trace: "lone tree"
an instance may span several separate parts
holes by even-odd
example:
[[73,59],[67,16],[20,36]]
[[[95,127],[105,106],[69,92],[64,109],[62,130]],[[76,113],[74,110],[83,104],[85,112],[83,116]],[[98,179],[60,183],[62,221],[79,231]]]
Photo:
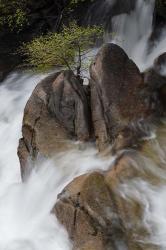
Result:
[[94,26],[92,27],[80,27],[75,23],[71,23],[67,28],[65,25],[60,33],[50,33],[44,36],[39,36],[41,37],[35,39],[29,43],[23,45],[22,51],[27,58],[26,63],[29,66],[37,70],[42,71],[46,71],[52,68],[56,67],[60,67],[67,68],[71,70],[79,77],[81,77],[81,71],[87,62],[90,53],[95,44],[97,39],[99,39],[102,35],[103,31],[101,27]]

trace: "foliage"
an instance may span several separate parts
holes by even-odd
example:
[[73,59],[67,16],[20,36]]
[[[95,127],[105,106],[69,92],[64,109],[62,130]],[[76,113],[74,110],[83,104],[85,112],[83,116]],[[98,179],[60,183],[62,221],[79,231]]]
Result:
[[[88,1],[86,0],[71,0],[70,3],[73,4],[77,4],[82,3]],[[89,2],[93,2],[95,0],[89,0]]]
[[101,27],[80,27],[75,24],[77,23],[71,23],[68,27],[64,26],[62,31],[59,33],[51,33],[45,36],[40,37],[35,39],[31,42],[23,45],[22,51],[27,57],[27,64],[32,67],[38,70],[42,71],[51,69],[52,67],[59,66],[66,67],[69,69],[76,70],[78,75],[80,75],[83,66],[83,62],[87,58],[89,50],[93,47],[96,41],[102,35],[103,31]]
[[[33,8],[33,4],[35,7],[35,0],[0,0],[0,27],[7,27],[11,30],[20,30],[24,27],[23,26],[28,24],[28,18],[32,18],[28,16],[30,11],[31,13],[31,8]],[[54,13],[55,16],[63,13],[63,9],[65,9],[70,12],[71,10],[75,8],[80,4],[86,2],[92,2],[95,0],[66,0],[66,2],[64,5],[64,1],[60,0],[55,0],[55,1],[54,5],[57,6],[57,10],[60,6],[61,12],[62,13]],[[41,2],[41,6],[43,6],[43,3],[46,4],[48,0],[43,1],[39,0],[37,1]]]
[[17,29],[21,29],[21,28],[25,23],[27,20],[26,16],[26,12],[24,11],[26,3],[26,0],[0,0],[0,25],[1,27],[7,25],[12,31],[15,27]]

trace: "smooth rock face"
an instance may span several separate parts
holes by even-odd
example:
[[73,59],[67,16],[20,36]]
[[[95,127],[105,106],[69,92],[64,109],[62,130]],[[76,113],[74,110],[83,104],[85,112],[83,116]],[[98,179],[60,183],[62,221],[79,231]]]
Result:
[[46,157],[50,157],[56,153],[69,149],[73,146],[70,140],[80,140],[84,141],[90,138],[90,123],[89,105],[83,87],[76,78],[71,71],[66,71],[64,72],[55,74],[46,78],[40,83],[36,87],[26,105],[24,112],[22,131],[23,138],[20,141],[18,152],[22,169],[22,175],[24,175],[24,171],[26,168],[27,159],[34,161],[39,153],[40,154]]
[[62,192],[59,196],[59,199],[53,210],[59,220],[66,228],[74,244],[73,249],[85,249],[116,250],[123,246],[123,249],[134,250],[155,250],[159,249],[155,245],[148,243],[146,244],[142,242],[149,234],[148,230],[143,222],[143,213],[144,209],[137,199],[133,197],[129,199],[125,198],[122,191],[123,190],[122,186],[128,184],[131,180],[140,178],[152,181],[155,178],[151,172],[146,172],[143,160],[141,162],[137,155],[131,154],[122,155],[115,163],[112,169],[106,172],[95,172],[81,176],[73,180]]
[[151,95],[152,94],[151,90],[147,88],[142,75],[133,61],[129,59],[125,52],[118,46],[114,44],[106,44],[98,53],[93,64],[90,66],[90,74],[91,78],[90,82],[91,92],[91,100],[92,118],[98,147],[100,151],[102,151],[107,148],[110,143],[118,136],[119,132],[125,128],[138,123],[138,122],[143,120],[145,121],[150,119],[158,113],[159,107],[157,100],[154,100]]

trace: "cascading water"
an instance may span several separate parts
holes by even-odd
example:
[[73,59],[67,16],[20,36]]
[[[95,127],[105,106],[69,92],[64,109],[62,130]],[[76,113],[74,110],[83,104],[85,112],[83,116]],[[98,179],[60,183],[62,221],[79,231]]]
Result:
[[[66,232],[59,224],[54,216],[49,213],[54,204],[58,193],[62,190],[65,185],[71,181],[74,177],[86,172],[101,168],[105,171],[110,164],[110,160],[104,161],[96,157],[96,153],[95,148],[91,147],[82,151],[72,151],[67,154],[56,155],[54,159],[48,160],[41,164],[39,169],[37,162],[35,168],[31,173],[28,179],[25,183],[21,182],[18,158],[16,152],[19,138],[21,134],[21,125],[24,107],[26,102],[34,87],[40,79],[44,77],[18,73],[13,73],[0,87],[0,115],[1,119],[0,124],[0,201],[0,250],[69,250],[72,248]],[[142,1],[144,0],[137,0],[136,9],[129,14],[121,15],[113,18],[112,22],[114,35],[113,42],[117,43],[125,49],[128,54],[137,64],[142,71],[152,65],[154,59],[160,54],[165,51],[166,35],[162,30],[160,37],[153,47],[149,51],[148,40],[152,30],[152,19],[154,4],[154,0]],[[137,199],[145,203],[145,221],[148,226],[156,229],[152,232],[150,240],[154,242],[164,250],[166,246],[165,236],[166,226],[166,216],[165,212],[166,204],[165,200],[166,194],[166,186],[163,184],[156,188],[140,180],[123,187],[122,195],[129,198],[137,195]],[[165,153],[165,147],[156,146],[158,155],[162,157]],[[162,175],[166,180],[166,173],[162,169]],[[163,73],[166,70],[163,65]],[[158,145],[156,140],[154,145]]]
[[[52,181],[51,175],[56,173],[50,168],[44,172],[41,168],[40,174],[33,172],[26,184],[22,184],[20,177],[19,162],[17,156],[17,151],[18,139],[21,134],[21,123],[24,106],[35,85],[42,77],[38,76],[23,75],[19,73],[13,73],[0,88],[0,114],[1,118],[0,125],[0,149],[0,202],[0,249],[12,250],[27,249],[25,250],[50,249],[70,249],[70,245],[67,239],[67,236],[57,223],[55,218],[52,218],[49,214],[52,204],[52,200],[56,195],[54,188],[57,180]],[[57,235],[55,241],[53,235]]]
[[38,168],[38,163],[36,163],[36,167],[31,173],[28,179],[25,183],[21,183],[19,164],[17,153],[18,140],[21,135],[21,125],[24,106],[27,100],[35,86],[44,76],[24,75],[17,73],[13,73],[0,88],[0,114],[1,118],[0,125],[0,175],[0,250],[19,250],[23,249],[28,250],[67,250],[71,249],[71,244],[68,239],[67,233],[61,227],[54,216],[49,213],[55,203],[57,195],[73,178],[90,170],[101,168],[106,169],[110,162],[104,162],[97,158],[95,149],[91,148],[84,151],[71,151],[66,154],[57,155],[54,159],[40,163],[40,168]]
[[143,71],[151,66],[152,66],[154,59],[165,51],[166,47],[166,30],[161,30],[160,35],[153,45],[150,49],[150,43],[149,38],[152,33],[153,29],[152,25],[153,19],[153,15],[155,0],[137,0],[135,9],[129,14],[123,14],[116,16],[112,19],[112,39],[108,34],[107,41],[111,41],[117,44],[123,48],[131,59],[135,62],[142,72]]
[[[124,184],[119,188],[120,196],[127,200],[134,201],[141,205],[144,212],[142,218],[140,222],[143,227],[148,231],[149,235],[143,238],[143,244],[145,244],[145,250],[150,248],[146,248],[146,244],[151,244],[157,247],[153,249],[159,249],[164,250],[166,247],[165,233],[166,231],[166,216],[165,212],[166,204],[166,171],[165,169],[166,159],[165,155],[166,151],[166,141],[165,136],[166,130],[165,121],[157,128],[156,137],[152,137],[149,141],[148,139],[149,149],[144,149],[139,158],[139,163],[140,164],[136,163],[136,168],[141,169],[141,171],[149,173],[146,179],[136,178]],[[141,242],[142,239],[138,236],[138,238]],[[136,225],[131,223],[131,227]]]

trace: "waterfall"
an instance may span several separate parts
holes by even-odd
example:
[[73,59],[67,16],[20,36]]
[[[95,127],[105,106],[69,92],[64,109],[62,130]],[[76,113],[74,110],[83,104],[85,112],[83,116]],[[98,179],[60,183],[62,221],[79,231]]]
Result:
[[111,21],[112,23],[112,36],[109,35],[109,32],[106,36],[106,41],[110,41],[115,43],[122,47],[126,52],[131,59],[137,64],[141,71],[143,71],[152,66],[154,59],[164,52],[166,48],[166,30],[161,30],[160,35],[152,46],[150,46],[150,40],[149,40],[153,30],[152,21],[153,23],[153,16],[155,0],[137,0],[136,4],[135,9],[128,14],[122,14],[118,16],[113,17]]
[[164,28],[160,30],[160,35],[159,33],[157,37],[152,43],[151,38],[150,40],[153,30],[153,19],[155,3],[155,0],[139,0],[133,1],[127,0],[123,1],[115,0],[105,0],[101,1],[97,1],[88,12],[87,17],[84,23],[93,24],[97,24],[102,23],[106,30],[105,38],[105,42],[112,42],[117,44],[123,48],[131,59],[134,61],[141,71],[143,71],[152,66],[154,59],[164,52],[165,52],[166,36],[166,31]]
[[[73,178],[89,171],[97,169],[106,170],[114,159],[104,160],[96,156],[96,151],[93,146],[89,146],[83,151],[76,150],[71,151],[66,154],[55,155],[53,159],[38,162],[25,183],[21,183],[19,162],[17,156],[17,152],[18,140],[21,136],[21,126],[24,107],[26,102],[35,86],[45,75],[31,75],[17,72],[11,74],[0,87],[0,188],[0,250],[72,250],[72,245],[65,230],[58,222],[55,216],[51,215],[50,211],[55,203],[57,195]],[[128,14],[123,14],[116,16],[111,20],[112,26],[112,35],[107,34],[106,41],[117,43],[123,48],[139,67],[141,71],[145,70],[152,65],[155,58],[166,50],[166,32],[163,30],[157,40],[151,48],[149,46],[149,40],[152,30],[152,21],[154,5],[154,0],[137,0],[135,8]],[[123,195],[129,198],[137,194],[141,202],[146,200],[144,217],[149,228],[152,224],[155,229],[152,233],[150,240],[158,245],[164,250],[166,246],[165,234],[166,230],[166,185],[155,188],[140,180],[137,182],[131,183],[127,186],[123,187]],[[163,65],[163,75],[166,71],[166,67]],[[160,154],[163,149],[159,148],[158,153]],[[164,178],[166,179],[166,173],[163,171]],[[112,7],[115,1],[110,1]]]

